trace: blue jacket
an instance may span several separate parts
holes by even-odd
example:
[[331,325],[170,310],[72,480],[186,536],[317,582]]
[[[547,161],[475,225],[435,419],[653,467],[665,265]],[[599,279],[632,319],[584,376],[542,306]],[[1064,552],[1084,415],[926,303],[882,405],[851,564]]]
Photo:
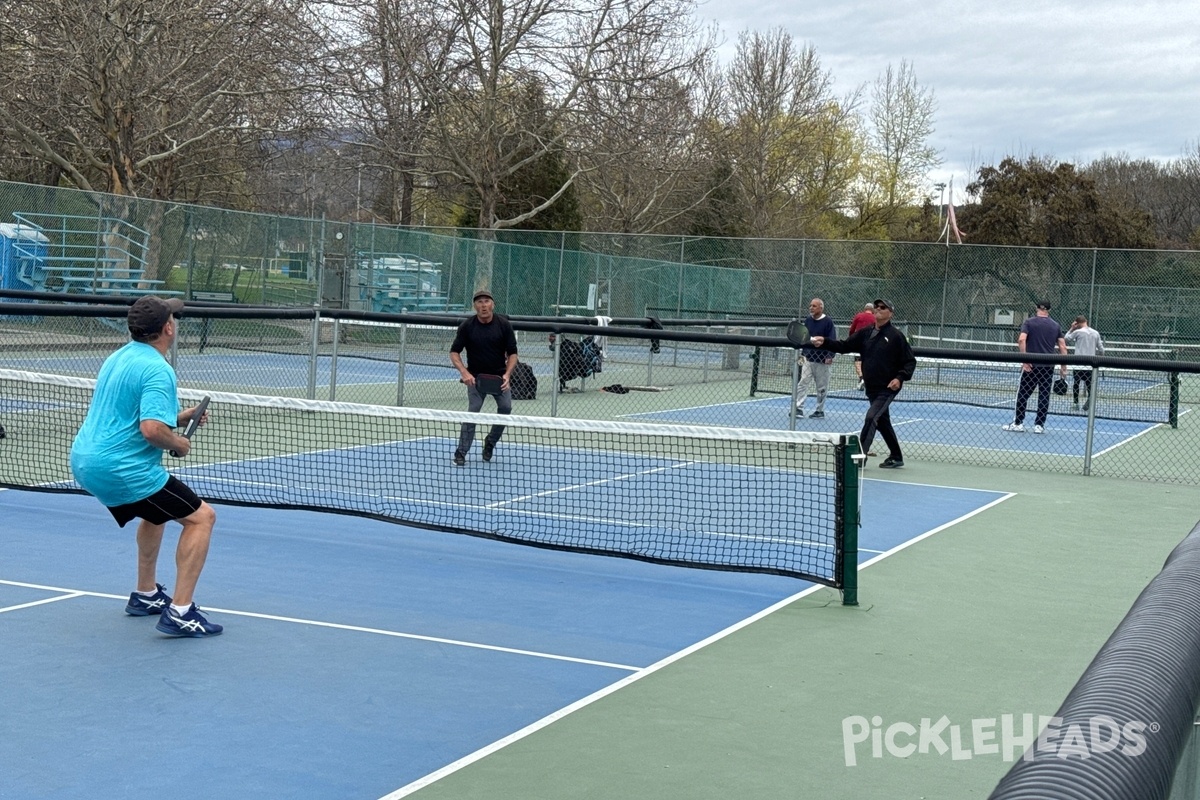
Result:
[[[819,320],[810,315],[804,319],[804,323],[809,333],[810,337],[821,336],[828,340],[837,340],[837,334],[836,327],[831,318],[826,314]],[[805,361],[822,363],[834,357],[834,353],[829,350],[806,346],[801,349],[801,356]]]

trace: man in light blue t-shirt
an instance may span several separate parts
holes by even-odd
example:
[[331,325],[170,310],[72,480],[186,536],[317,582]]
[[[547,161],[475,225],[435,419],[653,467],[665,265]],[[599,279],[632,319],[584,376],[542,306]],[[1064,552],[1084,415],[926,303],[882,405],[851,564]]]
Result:
[[[70,451],[71,470],[77,482],[107,507],[121,527],[138,517],[138,584],[124,610],[134,616],[161,615],[156,629],[172,637],[200,637],[221,634],[222,626],[208,621],[191,600],[207,555],[216,512],[161,465],[164,449],[184,455],[190,451],[190,441],[173,430],[191,420],[196,409],[178,410],[176,375],[165,357],[177,335],[175,316],[183,310],[182,300],[144,296],[131,305],[126,319],[133,340],[109,356],[101,367],[89,409]],[[176,551],[177,572],[174,599],[156,582],[156,567],[166,522],[173,520],[183,525]]]

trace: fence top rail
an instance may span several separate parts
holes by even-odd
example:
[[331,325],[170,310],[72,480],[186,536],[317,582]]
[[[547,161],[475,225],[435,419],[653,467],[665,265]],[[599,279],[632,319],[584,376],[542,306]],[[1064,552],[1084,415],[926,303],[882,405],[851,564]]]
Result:
[[84,220],[94,223],[90,231],[79,230],[73,232],[95,232],[100,230],[100,223],[109,222],[114,222],[144,235],[147,231],[128,221],[115,216],[103,215],[77,215],[46,212],[13,212],[14,217],[45,230],[47,226],[33,222],[33,219],[40,218],[59,220]]
[[[456,327],[465,317],[461,315],[399,314],[345,310],[232,306],[216,304],[190,304],[180,316],[184,319],[257,319],[337,321],[358,321],[445,327]],[[593,325],[533,320],[512,322],[514,329],[558,334],[601,335],[634,339],[750,346],[756,348],[796,349],[786,337],[700,332],[685,330],[664,330],[641,327],[609,326],[601,329]],[[1200,374],[1200,363],[1101,356],[989,352],[936,348],[913,348],[917,358],[957,361],[966,358],[1007,363],[1027,363],[1084,367],[1129,369],[1169,373]],[[0,302],[0,316],[19,317],[55,316],[59,317],[118,318],[125,317],[126,309],[114,307],[131,305],[137,297],[95,297],[95,303],[89,305],[14,303]]]

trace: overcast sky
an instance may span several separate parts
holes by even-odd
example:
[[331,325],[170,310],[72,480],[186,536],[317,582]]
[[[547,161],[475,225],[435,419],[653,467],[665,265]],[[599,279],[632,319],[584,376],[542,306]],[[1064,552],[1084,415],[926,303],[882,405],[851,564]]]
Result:
[[862,84],[870,85],[887,66],[909,60],[922,87],[933,89],[937,105],[933,143],[945,162],[929,182],[954,180],[956,198],[981,166],[998,164],[1006,155],[1041,155],[1081,165],[1105,154],[1165,160],[1179,159],[1200,140],[1200,0],[1155,0],[1132,2],[1109,0],[954,0],[833,0],[823,3],[789,0],[701,0],[700,17],[718,22],[727,43],[722,55],[729,56],[741,31],[784,27],[797,41],[813,44],[839,95]]

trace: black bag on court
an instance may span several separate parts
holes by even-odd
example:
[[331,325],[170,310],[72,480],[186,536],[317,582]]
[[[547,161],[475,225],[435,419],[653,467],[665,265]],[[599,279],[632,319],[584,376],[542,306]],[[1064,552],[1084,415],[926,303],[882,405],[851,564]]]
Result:
[[511,375],[510,382],[511,396],[513,400],[531,400],[536,399],[538,381],[530,365],[524,362],[518,362]]

